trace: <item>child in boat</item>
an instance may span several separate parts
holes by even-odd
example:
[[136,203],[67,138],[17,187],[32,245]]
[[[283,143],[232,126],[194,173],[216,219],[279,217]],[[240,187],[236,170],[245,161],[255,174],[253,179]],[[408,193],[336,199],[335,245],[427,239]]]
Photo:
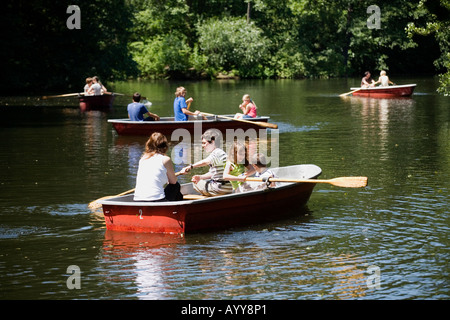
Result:
[[389,86],[389,84],[395,85],[392,81],[391,82],[389,78],[386,74],[386,71],[382,70],[380,73],[380,77],[379,77],[378,81],[375,82],[374,85],[380,84],[380,86],[385,87],[385,86]]
[[231,147],[228,153],[228,157],[226,165],[224,170],[223,179],[231,182],[233,189],[235,193],[246,191],[243,188],[245,182],[245,178],[255,173],[255,171],[253,167],[250,163],[248,147],[236,140]]
[[[256,172],[255,177],[264,178],[275,178],[276,176],[273,171],[267,168],[267,162],[265,157],[262,153],[258,153],[253,155],[251,159],[251,163]],[[252,190],[259,190],[269,188],[273,188],[277,186],[276,182],[270,182],[269,184],[266,182],[252,182],[248,181],[250,182],[246,182]]]
[[245,94],[242,99],[243,103],[239,105],[239,107],[242,111],[244,113],[237,113],[235,116],[236,119],[238,119],[255,118],[257,115],[257,107],[255,103],[253,102],[248,94]]
[[193,184],[194,189],[205,196],[213,196],[229,194],[234,191],[230,182],[223,179],[224,168],[226,163],[227,157],[226,153],[220,148],[222,135],[220,131],[216,129],[208,129],[202,136],[202,146],[206,152],[210,153],[208,157],[182,169],[180,174],[187,174],[191,169],[204,166],[209,166],[209,171],[202,175],[194,175],[191,180]]

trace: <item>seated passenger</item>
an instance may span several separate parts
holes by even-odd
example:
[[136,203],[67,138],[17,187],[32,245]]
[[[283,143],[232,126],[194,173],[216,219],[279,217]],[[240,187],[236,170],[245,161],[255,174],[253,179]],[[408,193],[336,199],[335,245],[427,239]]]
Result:
[[183,200],[183,196],[180,191],[181,186],[178,182],[174,171],[174,167],[170,157],[165,155],[169,147],[167,138],[159,132],[155,132],[150,137],[146,143],[145,150],[140,160],[137,174],[135,191],[134,196],[134,201],[149,201],[153,202],[166,201],[174,201]]
[[144,104],[140,103],[141,97],[141,95],[137,92],[133,94],[133,102],[128,105],[127,107],[128,115],[131,121],[156,121],[160,119],[160,117],[159,116],[148,111]]
[[[251,159],[251,163],[256,172],[255,177],[264,178],[275,178],[276,176],[273,171],[267,168],[267,162],[265,157],[262,153],[258,153],[253,155]],[[276,187],[276,182],[269,182],[269,184],[266,182],[251,182],[247,182],[252,190],[256,190],[265,189],[269,187],[273,188]]]
[[228,159],[225,166],[223,177],[224,180],[230,181],[233,187],[234,192],[241,192],[246,191],[240,187],[244,185],[246,177],[247,177],[255,173],[254,167],[250,164],[249,153],[248,148],[243,144],[237,141],[235,141],[230,149],[228,153]]
[[245,94],[242,99],[243,103],[239,105],[239,107],[242,111],[244,113],[237,113],[235,116],[236,119],[242,119],[255,118],[257,115],[257,107],[255,103],[253,102],[248,94]]
[[84,87],[84,94],[87,95],[88,95],[88,92],[91,86],[92,86],[93,80],[93,79],[89,77],[87,78],[86,79],[86,85]]
[[389,78],[386,74],[386,71],[382,70],[380,73],[380,77],[379,77],[378,81],[375,82],[374,85],[378,85],[376,84],[380,83],[380,86],[385,87],[389,86],[389,84],[395,85],[392,81],[391,82]]

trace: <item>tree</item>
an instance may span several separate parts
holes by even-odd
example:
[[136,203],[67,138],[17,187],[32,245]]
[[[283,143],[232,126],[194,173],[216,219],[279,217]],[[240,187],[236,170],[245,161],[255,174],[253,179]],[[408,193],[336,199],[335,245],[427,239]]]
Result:
[[439,75],[440,85],[437,91],[445,95],[450,95],[450,0],[433,1],[421,0],[417,8],[414,13],[415,22],[408,23],[407,30],[410,39],[417,35],[427,36],[433,34],[439,45],[441,52],[441,56],[435,62],[435,66],[438,68],[444,68],[448,71]]
[[80,0],[76,2],[81,10],[81,29],[69,30],[65,21],[70,17],[66,12],[68,6],[66,2],[45,0],[33,1],[18,0],[13,2],[7,2],[1,12],[2,33],[1,42],[0,60],[6,65],[2,70],[2,79],[1,90],[8,94],[25,91],[72,90],[78,90],[84,86],[84,79],[88,76],[98,75],[105,83],[110,80],[121,79],[127,76],[136,74],[135,64],[128,53],[127,46],[130,25],[130,12],[124,1],[105,2],[100,0]]
[[197,31],[199,35],[199,46],[203,53],[207,58],[209,72],[238,70],[240,75],[245,77],[262,76],[262,64],[265,57],[267,48],[271,42],[267,38],[263,36],[262,31],[252,22],[247,23],[244,18],[225,18],[220,20],[214,18],[197,25]]

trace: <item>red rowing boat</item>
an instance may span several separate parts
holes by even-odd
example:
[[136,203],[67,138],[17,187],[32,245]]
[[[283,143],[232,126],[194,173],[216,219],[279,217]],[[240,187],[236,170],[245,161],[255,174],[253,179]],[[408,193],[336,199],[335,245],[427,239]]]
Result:
[[[296,209],[300,208],[306,204],[316,183],[280,183],[278,187],[266,189],[205,198],[195,192],[191,183],[183,184],[181,190],[184,196],[191,195],[191,197],[200,196],[199,200],[186,200],[174,202],[151,202],[133,201],[133,194],[101,200],[107,230],[159,233],[183,234],[188,233],[214,230],[272,221],[297,213]],[[321,169],[314,165],[294,165],[296,166],[283,167],[272,169],[278,177],[297,179],[316,179],[321,173]]]
[[370,88],[359,88],[355,87],[350,89],[356,92],[352,92],[353,96],[371,97],[378,98],[384,98],[403,97],[407,97],[412,95],[415,88],[417,84],[406,84],[408,85],[382,86]]
[[114,100],[116,95],[113,93],[105,93],[105,94],[94,96],[78,96],[80,107],[81,112],[91,111],[109,111],[112,109]]
[[[245,122],[232,120],[218,116],[208,116],[206,120],[196,120],[192,117],[190,117],[189,121],[175,121],[173,117],[161,117],[159,121],[132,121],[128,118],[122,119],[109,119],[108,122],[111,123],[114,128],[119,135],[143,135],[148,136],[155,132],[159,132],[165,135],[170,136],[175,129],[186,129],[190,134],[194,134],[196,126],[201,129],[202,133],[207,130],[212,128],[220,130],[224,135],[227,129],[241,129],[246,130],[251,128],[256,129],[261,129],[261,125],[250,123],[253,122],[267,122],[271,117],[263,116],[249,119],[245,119]],[[225,117],[233,117],[233,115],[228,115]]]

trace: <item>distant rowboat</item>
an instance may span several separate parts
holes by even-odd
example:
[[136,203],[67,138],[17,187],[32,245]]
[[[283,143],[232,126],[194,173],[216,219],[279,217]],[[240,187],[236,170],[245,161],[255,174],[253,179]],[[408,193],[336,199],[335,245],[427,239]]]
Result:
[[353,92],[352,91],[353,96],[371,97],[376,98],[384,98],[403,97],[407,97],[412,95],[415,88],[417,84],[406,84],[408,85],[383,86],[368,88],[357,88],[359,87],[350,88]]
[[82,95],[78,96],[80,107],[81,112],[91,111],[104,111],[106,112],[112,110],[114,100],[116,95],[115,93],[105,93],[105,94],[94,96],[86,96]]
[[[218,116],[208,116],[206,120],[196,120],[191,117],[189,121],[175,121],[173,117],[161,117],[159,121],[132,121],[128,118],[120,119],[112,119],[108,120],[119,135],[143,135],[148,136],[155,132],[159,132],[165,135],[171,135],[174,130],[179,129],[186,129],[190,134],[194,134],[195,126],[199,126],[201,124],[202,133],[207,130],[213,128],[217,129],[226,134],[226,129],[241,129],[246,130],[252,128],[256,129],[261,129],[261,126],[257,123],[266,123],[271,118],[267,116],[262,116],[250,119],[245,119],[245,122],[221,118],[222,116]],[[233,115],[229,115],[225,117],[233,117]],[[257,122],[254,124],[250,122]]]

